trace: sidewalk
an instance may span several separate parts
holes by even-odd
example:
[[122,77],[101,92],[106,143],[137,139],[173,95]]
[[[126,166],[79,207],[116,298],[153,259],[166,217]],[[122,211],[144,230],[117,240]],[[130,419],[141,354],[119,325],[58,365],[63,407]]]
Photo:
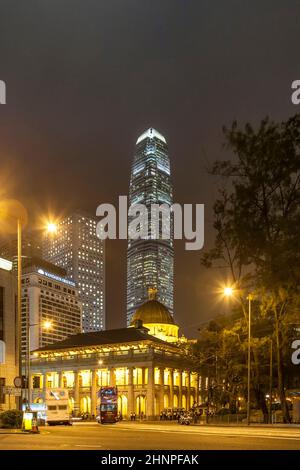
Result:
[[24,433],[23,433],[21,429],[12,429],[0,428],[0,434],[26,434]]

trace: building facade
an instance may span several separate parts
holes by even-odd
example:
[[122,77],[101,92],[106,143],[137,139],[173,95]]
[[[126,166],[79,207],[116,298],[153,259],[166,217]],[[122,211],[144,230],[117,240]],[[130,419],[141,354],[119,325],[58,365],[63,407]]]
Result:
[[[82,331],[81,319],[82,313],[81,303],[77,289],[74,282],[57,275],[55,266],[51,269],[50,263],[42,263],[26,267],[23,271],[22,282],[22,353],[25,357],[30,347],[30,351],[62,340],[71,335],[77,334]],[[48,323],[48,328],[43,327]],[[28,346],[28,336],[30,343]]]
[[[42,258],[42,242],[41,235],[40,231],[23,231],[22,236],[22,266],[30,265],[34,258]],[[7,239],[2,239],[0,243],[0,256],[8,260],[12,261],[13,265],[13,271],[17,271],[17,236],[13,235]]]
[[97,219],[83,212],[76,212],[62,220],[58,225],[57,232],[53,235],[48,235],[45,240],[43,246],[43,257],[47,260],[67,270],[68,278],[75,282],[79,290],[79,296],[82,303],[82,327],[85,332],[105,329],[105,247],[104,242],[97,237],[96,230]]
[[[162,228],[160,223],[158,239],[151,238],[151,222],[149,218],[147,238],[128,241],[127,256],[127,324],[129,325],[135,310],[147,300],[149,288],[156,288],[158,300],[164,304],[173,315],[173,288],[174,266],[173,235],[173,225],[171,221],[170,239],[161,239]],[[140,204],[146,205],[150,217],[150,204],[165,204],[171,207],[173,200],[173,194],[171,180],[170,161],[166,139],[154,129],[150,128],[137,139],[131,171],[129,198],[129,205]]]
[[17,290],[16,279],[12,272],[12,263],[4,259],[0,258],[0,411],[4,411],[8,409],[17,407],[16,398],[3,393],[3,386],[14,386],[14,378],[19,375],[18,370],[17,335],[17,329],[16,325],[17,321],[16,309],[17,301],[16,303]]
[[118,387],[118,409],[125,419],[133,412],[148,419],[156,419],[165,408],[180,408],[189,409],[199,401],[199,377],[188,351],[180,342],[166,341],[149,334],[149,330],[142,325],[141,317],[152,326],[157,319],[167,326],[171,324],[170,313],[165,318],[166,312],[164,308],[164,318],[161,317],[162,306],[149,302],[142,307],[132,326],[128,328],[81,334],[47,347],[41,348],[35,352],[31,367],[33,384],[38,384],[39,388],[33,390],[34,401],[38,402],[43,400],[46,388],[61,387],[69,389],[70,405],[74,413],[89,413],[96,416],[97,408],[97,393],[100,387],[109,385]]

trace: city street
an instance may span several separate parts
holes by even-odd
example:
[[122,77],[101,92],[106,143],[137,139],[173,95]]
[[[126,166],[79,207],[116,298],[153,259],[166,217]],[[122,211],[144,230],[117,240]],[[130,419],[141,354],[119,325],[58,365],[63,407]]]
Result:
[[185,449],[208,450],[300,450],[300,428],[241,427],[201,426],[182,426],[175,423],[139,423],[123,422],[115,425],[99,425],[95,423],[78,423],[70,427],[61,426],[41,428],[40,434],[23,434],[15,432],[0,430],[0,450],[42,450],[137,450],[142,449],[163,450],[169,449],[175,450]]

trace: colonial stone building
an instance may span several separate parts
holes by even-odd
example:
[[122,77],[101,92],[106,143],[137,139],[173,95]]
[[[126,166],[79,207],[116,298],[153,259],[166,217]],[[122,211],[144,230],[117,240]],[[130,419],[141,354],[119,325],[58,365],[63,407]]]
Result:
[[32,359],[32,383],[34,387],[33,394],[34,401],[42,401],[46,387],[63,387],[69,389],[70,405],[75,413],[86,412],[96,415],[97,392],[101,386],[114,385],[118,386],[118,407],[123,416],[128,417],[132,411],[151,419],[157,417],[164,408],[182,408],[189,409],[194,403],[198,403],[199,378],[194,365],[187,351],[186,344],[178,339],[178,327],[169,311],[159,302],[153,299],[147,302],[137,310],[129,328],[92,332],[75,335],[63,341],[38,349]]

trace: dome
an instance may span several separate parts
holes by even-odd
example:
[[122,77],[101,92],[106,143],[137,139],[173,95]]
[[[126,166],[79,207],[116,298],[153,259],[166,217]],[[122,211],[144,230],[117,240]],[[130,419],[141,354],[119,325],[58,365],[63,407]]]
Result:
[[174,319],[168,310],[163,304],[156,300],[149,300],[138,308],[134,314],[131,321],[132,326],[136,321],[141,320],[144,325],[149,324],[168,324],[175,325]]

